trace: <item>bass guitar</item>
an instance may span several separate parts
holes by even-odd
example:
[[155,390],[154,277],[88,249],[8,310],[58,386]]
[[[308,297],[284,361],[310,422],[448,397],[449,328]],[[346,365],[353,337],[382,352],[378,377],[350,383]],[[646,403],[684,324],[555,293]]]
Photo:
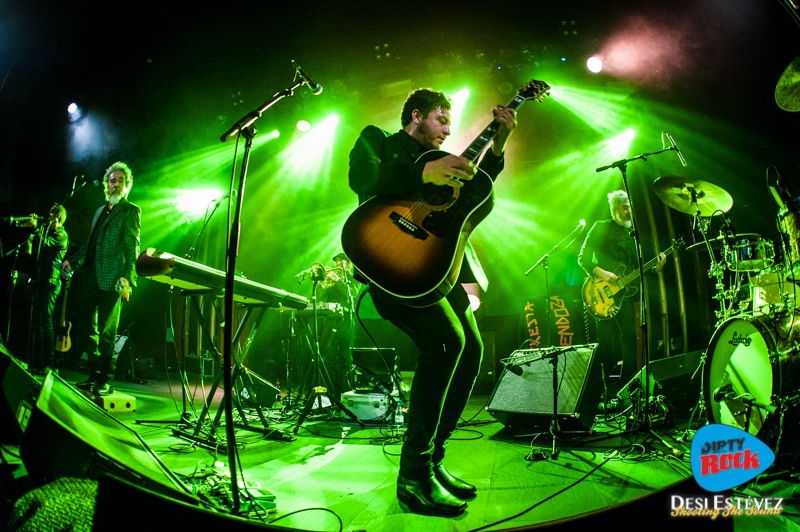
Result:
[[[590,314],[599,319],[609,319],[614,317],[617,313],[623,300],[636,294],[638,290],[637,286],[630,285],[639,279],[639,272],[638,268],[625,276],[625,265],[620,265],[613,271],[617,276],[616,280],[606,281],[595,275],[590,276],[584,283],[582,289],[582,296],[585,305]],[[662,252],[667,256],[676,251],[682,249],[685,245],[682,237],[678,237],[669,248]],[[643,270],[648,271],[658,263],[658,256],[643,265]]]
[[71,348],[70,334],[72,325],[70,321],[66,321],[67,301],[70,286],[71,282],[71,278],[66,278],[64,294],[62,305],[60,323],[55,331],[56,335],[55,346],[55,350],[59,352],[68,352]]
[[[490,176],[478,167],[478,172],[460,188],[427,184],[419,195],[408,197],[375,196],[358,207],[345,222],[342,233],[342,248],[359,272],[372,283],[410,307],[422,307],[431,305],[447,295],[458,279],[467,240],[472,231],[493,209],[493,182]],[[551,88],[542,81],[530,80],[517,94],[506,107],[516,109],[527,100],[533,99],[541,102]],[[463,157],[475,162],[497,133],[500,124],[492,121],[463,153]],[[427,162],[450,155],[442,150],[431,150],[421,155],[416,162]]]

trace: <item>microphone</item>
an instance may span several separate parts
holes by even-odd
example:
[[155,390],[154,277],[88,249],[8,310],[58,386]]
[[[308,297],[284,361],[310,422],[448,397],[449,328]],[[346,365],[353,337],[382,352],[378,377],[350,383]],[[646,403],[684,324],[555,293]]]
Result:
[[223,201],[229,198],[230,196],[230,194],[226,194],[220,198],[213,200],[212,201],[216,204],[218,204]]
[[310,267],[300,272],[295,275],[295,278],[299,277],[303,277],[308,274],[313,270],[313,267]]
[[584,227],[586,226],[586,222],[585,219],[580,219],[579,222],[579,226]]
[[727,227],[733,237],[736,237],[736,231],[732,223],[725,213],[723,212],[722,214],[725,221]]
[[731,383],[722,386],[715,389],[713,393],[713,400],[718,403],[729,400],[736,396],[736,394],[733,390],[733,387]]
[[293,60],[292,61],[296,72],[304,82],[309,88],[313,95],[318,95],[322,93],[323,87],[319,84],[314,82],[310,76]]
[[4,221],[8,221],[10,223],[19,222],[23,222],[28,220],[32,217],[37,220],[45,220],[45,217],[37,215],[32,216],[20,216],[4,217],[0,218],[0,220]]
[[665,132],[666,137],[670,140],[671,147],[677,154],[683,166],[686,167],[687,163],[682,153],[676,144],[673,138],[670,134]]

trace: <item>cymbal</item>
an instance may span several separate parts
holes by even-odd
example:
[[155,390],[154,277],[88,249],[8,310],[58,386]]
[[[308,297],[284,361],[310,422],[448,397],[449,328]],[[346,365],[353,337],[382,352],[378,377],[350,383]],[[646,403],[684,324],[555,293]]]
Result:
[[[720,187],[709,182],[678,176],[662,176],[654,182],[655,191],[659,198],[669,207],[684,213],[693,215],[699,210],[702,217],[710,217],[716,211],[728,212],[734,203],[730,194]],[[696,197],[696,208],[692,196],[693,189]]]
[[800,56],[798,56],[788,65],[779,79],[775,91],[775,97],[777,105],[782,109],[786,111],[793,112],[800,111]]
[[[734,237],[730,235],[721,235],[715,238],[709,240],[709,244],[712,250],[717,250],[722,248],[725,241],[729,242],[729,245],[740,240],[754,241],[761,240],[761,234],[745,233],[739,233]],[[706,242],[702,241],[686,247],[686,251],[693,252],[707,252]]]

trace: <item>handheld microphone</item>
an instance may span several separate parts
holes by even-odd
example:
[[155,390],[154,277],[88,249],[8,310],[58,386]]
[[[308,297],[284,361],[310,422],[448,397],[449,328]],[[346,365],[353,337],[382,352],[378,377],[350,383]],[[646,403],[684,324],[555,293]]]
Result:
[[322,93],[323,87],[319,84],[314,82],[310,76],[292,59],[292,63],[297,73],[304,82],[309,88],[313,95],[318,95]]
[[665,132],[666,137],[669,139],[671,146],[677,154],[683,166],[686,167],[687,163],[682,153],[676,144],[673,138],[670,134]]

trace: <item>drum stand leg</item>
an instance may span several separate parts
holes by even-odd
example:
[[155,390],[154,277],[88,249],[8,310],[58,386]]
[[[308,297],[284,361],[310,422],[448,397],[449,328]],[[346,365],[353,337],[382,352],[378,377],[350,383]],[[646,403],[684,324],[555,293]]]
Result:
[[683,434],[679,439],[682,441],[689,441],[693,436],[694,429],[692,428],[695,415],[697,415],[698,428],[703,425],[707,425],[709,421],[707,416],[705,396],[704,385],[704,370],[707,354],[704,350],[701,356],[698,366],[692,376],[692,380],[700,372],[700,384],[699,399],[692,411],[686,429]]

